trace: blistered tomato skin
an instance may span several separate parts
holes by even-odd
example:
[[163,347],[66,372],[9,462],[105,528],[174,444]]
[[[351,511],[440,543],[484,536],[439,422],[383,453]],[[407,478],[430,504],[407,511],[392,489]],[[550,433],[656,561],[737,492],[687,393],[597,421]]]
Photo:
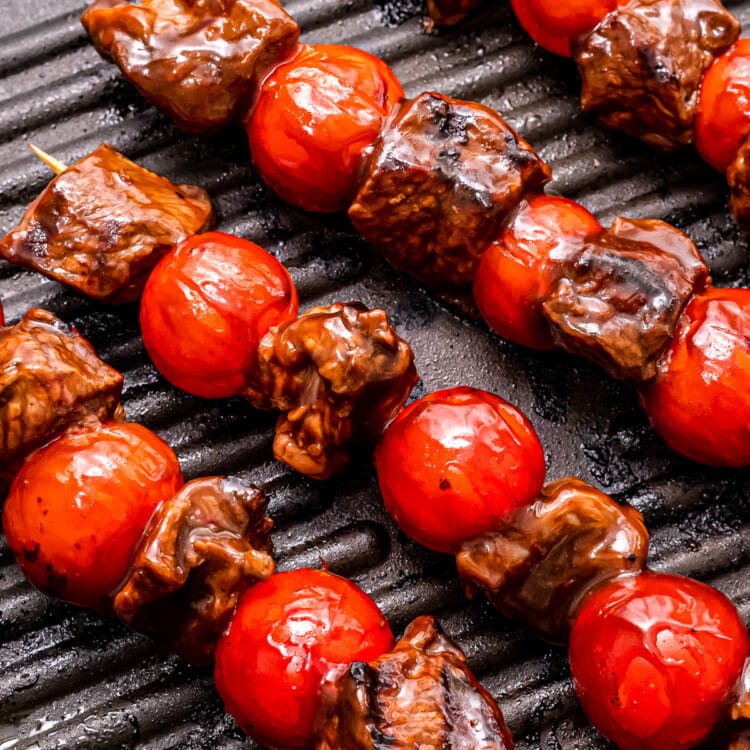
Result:
[[524,346],[539,349],[552,349],[554,344],[548,324],[542,313],[542,305],[557,278],[556,267],[580,247],[585,239],[601,233],[603,229],[595,217],[582,206],[570,200],[555,196],[539,195],[521,205],[512,218],[505,226],[500,236],[483,254],[475,279],[473,289],[474,299],[485,321],[502,337]]
[[695,140],[696,146],[702,157],[713,167],[723,173],[735,159],[741,143],[750,132],[750,39],[741,39],[711,65],[705,73],[701,83]]
[[592,31],[606,15],[619,5],[623,5],[628,0],[512,0],[512,7],[521,25],[537,44],[556,54],[567,57],[572,55],[571,44],[580,37]]
[[277,68],[263,83],[256,106],[246,124],[253,161],[264,181],[287,202],[309,211],[330,212],[345,210],[356,189],[358,172],[364,152],[379,135],[383,120],[403,97],[404,92],[393,71],[381,60],[359,49],[341,45],[303,46],[297,56]]
[[750,465],[750,302],[750,289],[710,288],[693,299],[684,312],[670,348],[661,363],[656,379],[641,392],[641,401],[655,429],[672,449],[696,461],[710,465],[739,468]]
[[299,569],[278,574],[248,590],[242,597],[229,629],[219,642],[216,654],[215,682],[226,708],[245,732],[262,744],[276,748],[307,748],[311,741],[321,700],[321,687],[325,681],[334,680],[344,672],[352,661],[371,661],[392,648],[394,639],[387,621],[374,602],[352,582],[327,572],[308,569]]
[[192,237],[169,252],[159,263],[149,278],[141,301],[140,319],[144,344],[156,367],[173,385],[192,394],[208,398],[228,397],[238,393],[250,382],[257,360],[258,344],[269,328],[295,318],[298,310],[298,296],[292,280],[282,264],[262,248],[251,242],[225,233],[213,232]]
[[9,545],[30,582],[44,592],[76,605],[106,612],[110,610],[112,597],[127,573],[134,550],[155,508],[161,501],[174,495],[183,483],[179,464],[173,452],[158,436],[139,424],[117,423],[67,433],[29,456],[14,481],[4,507],[3,526]]
[[697,746],[709,733],[721,717],[740,675],[750,644],[745,626],[732,604],[720,592],[692,579],[647,572],[639,575],[617,579],[594,592],[585,602],[573,626],[569,648],[570,663],[577,694],[587,715],[600,732],[623,750],[683,750]]
[[380,487],[387,510],[405,533],[420,544],[439,552],[456,553],[464,543],[492,530],[516,508],[531,503],[539,494],[544,483],[545,461],[541,444],[531,425],[521,412],[494,394],[466,386],[433,392],[407,407],[387,430],[375,453],[375,463]]

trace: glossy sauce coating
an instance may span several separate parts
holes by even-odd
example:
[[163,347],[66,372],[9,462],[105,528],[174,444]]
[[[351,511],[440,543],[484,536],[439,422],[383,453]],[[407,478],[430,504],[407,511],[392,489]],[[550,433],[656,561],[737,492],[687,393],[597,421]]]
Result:
[[500,236],[483,254],[473,285],[473,296],[482,316],[491,328],[503,337],[522,345],[539,349],[554,349],[555,343],[541,307],[560,273],[560,264],[581,247],[583,240],[604,231],[595,217],[582,206],[570,200],[556,196],[538,195],[521,204],[502,229]]
[[13,263],[27,266],[96,300],[113,303],[133,302],[140,296],[149,274],[162,256],[174,245],[207,228],[213,220],[211,203],[205,191],[192,185],[177,185],[129,160],[110,146],[103,144],[94,151],[56,176],[28,208],[19,225],[0,241],[0,255]]
[[368,664],[355,661],[336,683],[333,697],[326,696],[333,705],[324,707],[327,721],[315,746],[316,750],[479,750],[513,750],[513,743],[499,707],[470,671],[463,653],[442,631],[433,617],[422,616],[410,623],[403,636],[392,650]]
[[213,133],[231,122],[239,122],[249,107],[263,77],[279,62],[293,53],[298,43],[299,27],[276,0],[140,0],[136,4],[125,0],[97,0],[85,10],[81,20],[100,54],[116,63],[130,82],[134,84],[145,98],[163,110],[183,128],[193,133]]
[[538,437],[522,412],[493,394],[465,386],[433,392],[407,407],[387,430],[375,453],[375,462],[381,491],[388,511],[405,533],[420,544],[441,552],[456,553],[463,543],[495,528],[518,507],[532,502],[542,489],[545,471],[544,455]]
[[275,570],[269,534],[273,522],[264,515],[268,500],[260,489],[234,478],[220,477],[204,477],[187,483],[173,497],[165,499],[155,511],[135,551],[130,574],[114,600],[114,610],[118,617],[129,626],[148,635],[192,664],[209,664],[213,658],[216,642],[229,623],[241,594],[258,581],[268,579]]
[[585,603],[572,629],[569,654],[576,691],[586,713],[596,727],[622,750],[686,750],[701,743],[721,717],[739,677],[750,645],[746,628],[735,608],[723,594],[701,582],[677,576],[646,572],[613,581],[594,592]]
[[183,482],[177,458],[167,444],[146,428],[134,423],[117,423],[71,431],[32,454],[17,475],[4,506],[3,527],[10,547],[29,581],[44,592],[79,606],[104,611],[111,610],[111,600],[127,573],[135,547],[158,503],[175,494]]
[[263,82],[256,105],[246,123],[253,161],[263,180],[287,202],[310,211],[331,212],[345,209],[355,191],[358,173],[364,152],[379,135],[383,120],[405,94],[395,75],[385,62],[362,50],[342,45],[303,46],[293,59],[278,66]]
[[3,496],[24,458],[67,428],[91,417],[104,421],[113,419],[119,404],[123,383],[123,376],[100,359],[88,342],[73,329],[50,312],[36,308],[28,311],[18,324],[0,329],[0,498]]
[[[579,37],[590,32],[608,13],[617,7],[618,0],[512,0],[513,9],[521,25],[537,44],[558,55],[571,57],[571,44]],[[620,4],[628,0],[619,0]]]
[[215,682],[226,707],[244,731],[259,742],[274,748],[301,748],[310,746],[321,701],[321,685],[337,680],[353,661],[371,661],[390,649],[394,640],[388,623],[374,602],[352,582],[323,571],[299,569],[278,574],[248,590],[242,598],[228,630],[219,642],[216,655]]
[[427,92],[405,102],[387,122],[365,164],[359,190],[349,210],[349,216],[357,230],[392,264],[441,290],[470,287],[482,253],[496,237],[505,218],[516,208],[526,195],[538,192],[551,177],[551,170],[532,149],[495,111],[481,104],[450,98],[437,93]]
[[654,147],[664,151],[673,150],[693,142],[695,119],[698,112],[701,79],[719,55],[736,41],[741,31],[739,21],[717,0],[629,0],[605,18],[591,33],[574,43],[575,58],[582,79],[581,102],[584,110],[594,110],[605,125],[638,137]]
[[591,588],[605,579],[615,577],[626,571],[638,571],[644,567],[648,551],[649,537],[640,512],[626,504],[620,504],[604,493],[576,478],[564,478],[545,486],[540,496],[530,505],[521,507],[495,531],[465,543],[457,557],[458,572],[470,592],[477,588],[484,592],[498,610],[547,640],[564,643],[580,602]]
[[308,477],[324,479],[342,470],[347,464],[354,446],[372,446],[402,408],[417,380],[412,350],[393,328],[384,309],[367,309],[363,304],[353,303],[310,308],[295,320],[273,327],[262,340],[258,352],[258,376],[245,394],[256,408],[285,411],[278,421],[274,446],[274,457]]
[[214,232],[189,238],[165,256],[151,275],[143,295],[140,318],[144,344],[159,371],[174,385],[190,393],[208,398],[228,397],[237,394],[252,381],[256,370],[258,344],[269,328],[295,318],[298,308],[297,293],[289,274],[280,262],[258,245],[228,234]]
[[711,288],[694,298],[686,309],[669,350],[661,363],[655,381],[641,392],[641,400],[655,429],[673,449],[697,461],[717,466],[742,467],[750,464],[750,289]]
[[696,145],[702,157],[718,171],[725,172],[734,159],[741,143],[750,132],[750,39],[741,39],[715,62],[704,75],[700,91],[700,105],[696,123]]

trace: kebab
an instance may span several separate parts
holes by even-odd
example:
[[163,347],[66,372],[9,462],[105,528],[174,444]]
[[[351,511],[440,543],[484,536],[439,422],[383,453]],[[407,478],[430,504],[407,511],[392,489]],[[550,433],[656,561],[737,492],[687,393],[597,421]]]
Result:
[[[671,151],[693,143],[707,163],[726,176],[730,189],[730,210],[743,230],[750,228],[750,172],[747,165],[750,112],[748,104],[750,40],[740,38],[740,22],[717,0],[601,0],[586,3],[539,0],[511,0],[519,22],[536,43],[552,53],[574,58],[582,80],[581,104],[584,110],[595,112],[602,123],[640,138],[658,150]],[[452,0],[429,0],[428,9],[437,24],[453,24],[463,19],[478,3],[466,4]]]
[[[265,76],[246,121],[253,157],[263,178],[291,203],[310,210],[347,209],[354,225],[392,263],[454,299],[466,299],[474,282],[474,298],[491,327],[512,340],[543,347],[553,345],[583,355],[606,368],[614,376],[638,386],[652,424],[672,448],[698,461],[721,466],[746,466],[750,461],[747,371],[743,355],[748,327],[748,291],[712,289],[706,265],[690,240],[664,222],[619,219],[606,231],[579,205],[541,193],[552,173],[533,151],[492,109],[428,92],[399,105],[400,84],[383,62],[364,52],[336,45],[302,46]],[[109,0],[92,4],[82,18],[98,49],[116,59],[128,75],[135,50],[147,49],[153,66],[148,81],[160,95],[181,98],[179,86],[168,89],[159,70],[180,59],[179,73],[193,80],[208,55],[220,69],[223,55],[234,61],[232,46],[215,41],[223,16],[254,7],[247,0],[221,7],[185,6],[177,1],[137,5]],[[496,289],[511,290],[521,280],[526,290],[514,310],[498,309]],[[523,268],[519,275],[512,245],[524,232]],[[518,323],[534,325],[537,334],[517,336]],[[0,244],[0,252],[7,257],[13,234]],[[696,342],[720,340],[720,346],[696,346]],[[528,240],[539,232],[546,240]],[[143,22],[133,26],[132,13]]]
[[[251,736],[275,747],[343,747],[355,717],[338,714],[340,703],[352,699],[335,684],[338,677],[375,679],[381,673],[392,682],[370,687],[367,719],[379,736],[392,736],[391,746],[439,746],[467,746],[477,738],[494,750],[512,750],[512,741],[496,704],[469,671],[463,655],[430,616],[416,619],[395,646],[391,630],[375,603],[352,583],[327,572],[305,569],[275,575],[269,533],[273,523],[265,515],[267,500],[261,489],[228,477],[205,477],[184,483],[177,458],[167,444],[145,427],[125,421],[119,401],[123,376],[101,361],[81,335],[44,310],[32,310],[17,325],[0,329],[3,399],[1,414],[4,454],[18,469],[4,506],[3,528],[10,547],[29,581],[48,595],[119,618],[193,664],[211,664],[216,651],[216,684],[229,709]],[[251,678],[259,680],[255,695],[246,688]],[[395,682],[404,690],[394,694],[387,686]],[[273,712],[284,711],[284,722]],[[425,720],[426,705],[433,720]]]
[[407,406],[387,430],[374,455],[378,479],[387,510],[408,536],[433,550],[455,555],[460,576],[471,596],[482,591],[499,610],[546,640],[558,643],[569,641],[569,658],[576,693],[590,721],[621,750],[675,750],[694,747],[711,738],[711,746],[740,750],[747,737],[747,673],[750,668],[750,640],[744,623],[728,599],[710,587],[688,578],[652,572],[645,568],[649,539],[640,513],[576,478],[565,478],[546,485],[542,445],[524,414],[494,394],[463,387],[434,392]]
[[[512,747],[494,706],[463,666],[463,656],[424,617],[408,627],[404,640],[390,653],[391,634],[373,603],[344,580],[305,570],[272,577],[265,499],[259,490],[213,476],[183,485],[176,457],[162,441],[139,424],[100,422],[94,410],[80,424],[80,408],[67,417],[77,425],[27,457],[12,487],[4,512],[5,535],[30,581],[49,594],[108,613],[111,611],[195,663],[206,663],[218,640],[217,685],[234,717],[257,738],[274,746],[308,747],[319,710],[326,717],[316,747],[377,747],[377,737],[395,737],[403,747],[432,746],[421,720],[403,723],[411,710],[392,698],[414,694],[408,680],[436,680],[448,668],[453,689],[430,736],[465,747],[467,736],[490,747]],[[711,730],[734,688],[750,645],[744,626],[725,598],[696,581],[641,572],[649,541],[640,514],[577,480],[563,480],[543,489],[544,458],[534,430],[519,411],[488,393],[462,388],[432,394],[406,409],[393,424],[376,452],[377,471],[387,508],[410,536],[439,551],[457,552],[460,572],[466,582],[487,592],[503,613],[520,615],[536,631],[555,641],[565,636],[572,624],[571,657],[578,691],[597,725],[623,748],[692,747]],[[653,669],[662,669],[668,705],[657,732],[648,735],[653,715],[632,726],[632,713],[637,699],[609,712],[600,690],[606,670],[596,670],[581,644],[630,637],[623,590],[635,603],[666,618],[657,623],[662,639],[696,633],[680,646],[703,661],[703,678],[670,664],[668,652],[654,667],[645,627],[643,647]],[[300,658],[300,649],[314,660],[312,668],[290,684],[286,666]],[[627,696],[638,676],[627,672],[615,688]],[[90,359],[94,353],[74,332],[64,331]],[[294,711],[295,721],[278,724],[278,710]],[[371,662],[346,669],[352,653]],[[670,623],[664,599],[676,602]],[[337,684],[318,690],[324,674]],[[295,622],[303,631],[304,645],[295,638]],[[248,690],[248,677],[256,677],[257,690]],[[629,666],[624,655],[617,676]],[[134,554],[131,547],[146,526]]]

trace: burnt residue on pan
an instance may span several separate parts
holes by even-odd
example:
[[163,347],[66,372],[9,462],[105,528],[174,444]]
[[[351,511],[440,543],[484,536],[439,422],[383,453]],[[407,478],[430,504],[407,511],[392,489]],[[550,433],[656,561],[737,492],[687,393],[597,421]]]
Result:
[[[386,265],[357,237],[344,217],[309,216],[288,207],[262,185],[250,164],[243,133],[203,139],[182,134],[122,80],[116,68],[100,60],[78,23],[83,0],[5,0],[0,46],[0,234],[10,230],[51,175],[24,147],[30,140],[70,164],[104,141],[174,182],[199,184],[212,195],[220,230],[238,233],[266,246],[290,268],[304,307],[356,300],[385,307],[401,335],[411,343],[422,378],[413,395],[459,383],[488,388],[516,403],[529,415],[546,448],[550,479],[574,474],[640,509],[653,535],[651,559],[654,567],[710,580],[736,601],[745,617],[750,613],[750,480],[748,473],[704,469],[673,455],[649,428],[632,392],[589,365],[560,353],[532,353],[498,339],[482,324],[455,313]],[[241,399],[207,402],[175,391],[155,373],[139,340],[136,308],[96,305],[33,273],[0,262],[0,293],[9,322],[16,322],[29,307],[45,306],[83,332],[107,362],[125,373],[124,403],[129,417],[154,429],[176,449],[187,476],[233,473],[264,487],[275,524],[273,539],[281,569],[326,562],[332,570],[352,577],[375,598],[399,631],[417,614],[436,614],[447,634],[465,649],[471,667],[501,705],[520,750],[564,749],[595,750],[606,747],[576,707],[564,651],[537,642],[481,602],[465,600],[451,559],[420,548],[403,537],[384,514],[370,463],[363,458],[341,477],[320,483],[304,480],[272,460],[274,417],[257,412]],[[603,130],[577,106],[579,83],[573,65],[535,49],[516,24],[508,3],[493,3],[453,30],[425,35],[417,2],[292,0],[285,5],[300,22],[305,42],[349,42],[382,56],[392,64],[411,97],[426,89],[482,102],[500,111],[555,169],[551,189],[581,201],[605,223],[618,214],[668,219],[695,239],[719,284],[748,284],[748,246],[727,214],[725,184],[691,152],[658,157],[636,141]],[[250,748],[215,696],[209,670],[191,668],[118,624],[44,598],[25,583],[4,542],[0,540],[0,748]],[[744,23],[750,23],[750,1],[727,3]]]

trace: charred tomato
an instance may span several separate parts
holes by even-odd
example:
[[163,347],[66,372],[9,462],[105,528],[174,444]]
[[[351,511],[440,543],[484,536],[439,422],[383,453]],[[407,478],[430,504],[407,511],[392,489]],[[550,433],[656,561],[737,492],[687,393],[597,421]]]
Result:
[[370,662],[393,647],[394,638],[386,619],[372,600],[352,582],[328,572],[308,569],[298,569],[276,575],[250,589],[243,595],[229,628],[219,642],[216,654],[215,682],[227,709],[245,732],[262,744],[279,748],[301,748],[309,746],[315,729],[323,684],[337,680],[354,660]]
[[263,83],[257,103],[246,124],[253,161],[264,181],[287,202],[309,211],[332,212],[345,209],[356,189],[357,175],[364,150],[372,144],[380,133],[382,121],[405,94],[394,73],[382,60],[359,49],[341,45],[303,46],[293,59],[279,66]]
[[162,259],[149,278],[141,301],[140,319],[144,344],[156,367],[172,384],[190,393],[207,398],[229,397],[238,393],[251,381],[257,358],[258,344],[269,328],[295,318],[298,308],[297,293],[291,278],[282,264],[260,246],[238,237],[217,231],[190,238],[173,249]]
[[177,458],[167,444],[145,427],[132,423],[112,423],[71,431],[29,455],[15,479],[4,507],[3,526],[9,545],[29,581],[44,592],[80,606],[108,612],[113,597],[126,575],[136,546],[155,508],[165,499],[174,495],[183,483]]
[[406,534],[419,543],[436,551],[456,554],[463,543],[493,529],[518,507],[532,502],[539,494],[544,483],[545,461],[542,447],[532,426],[520,411],[494,394],[469,387],[458,387],[431,393],[407,407],[387,430],[375,453],[375,462],[380,488],[388,511]]

